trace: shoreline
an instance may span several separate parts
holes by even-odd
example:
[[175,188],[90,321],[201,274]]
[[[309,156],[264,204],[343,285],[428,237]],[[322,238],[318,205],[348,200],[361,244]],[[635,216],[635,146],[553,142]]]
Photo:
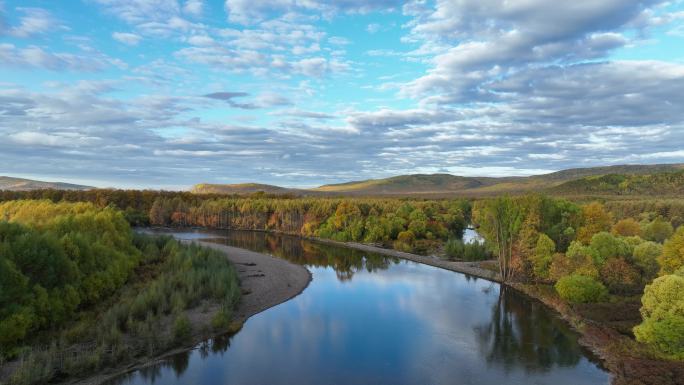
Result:
[[240,287],[243,292],[241,299],[234,316],[234,320],[243,323],[252,316],[285,302],[301,294],[308,286],[312,279],[311,272],[305,267],[274,256],[231,246],[198,240],[188,241],[184,240],[180,242],[189,243],[194,242],[202,246],[222,251],[235,267],[240,281]]
[[478,266],[478,262],[452,261],[444,260],[435,256],[424,256],[416,254],[354,242],[345,242],[326,239],[313,237],[300,237],[317,242],[344,247],[391,256],[435,267],[451,271],[489,280],[498,283],[502,283],[499,274],[493,271],[482,268]]
[[131,372],[161,363],[173,355],[193,350],[199,344],[209,339],[238,332],[249,318],[298,296],[307,288],[312,279],[310,271],[305,267],[274,256],[235,247],[198,240],[178,240],[184,244],[196,243],[202,246],[221,251],[233,265],[239,277],[242,294],[238,305],[232,317],[230,329],[208,335],[195,330],[189,342],[153,357],[140,359],[128,364],[124,367],[113,368],[107,373],[99,373],[83,378],[75,378],[59,383],[85,385],[100,384]]

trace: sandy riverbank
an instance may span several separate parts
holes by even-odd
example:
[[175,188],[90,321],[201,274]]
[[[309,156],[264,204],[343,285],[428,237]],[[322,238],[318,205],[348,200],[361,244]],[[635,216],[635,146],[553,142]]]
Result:
[[[196,243],[202,246],[222,251],[235,267],[239,277],[242,293],[240,301],[233,315],[232,329],[239,329],[246,320],[252,316],[284,302],[300,294],[308,285],[312,278],[311,273],[304,267],[276,257],[243,249],[209,242],[182,240],[183,243]],[[193,336],[185,345],[163,353],[153,358],[142,358],[136,362],[130,363],[124,368],[114,368],[87,378],[68,380],[64,383],[83,385],[100,384],[123,374],[156,364],[171,356],[191,349],[201,342],[216,335],[209,335],[202,330],[207,330],[211,318],[219,308],[213,305],[209,310],[191,309],[186,312],[193,326]]]
[[224,252],[229,260],[235,265],[240,281],[240,286],[243,292],[239,305],[234,316],[237,321],[243,322],[251,316],[288,300],[301,293],[308,285],[311,279],[311,273],[304,267],[276,257],[239,248],[203,241],[194,241],[203,246]]

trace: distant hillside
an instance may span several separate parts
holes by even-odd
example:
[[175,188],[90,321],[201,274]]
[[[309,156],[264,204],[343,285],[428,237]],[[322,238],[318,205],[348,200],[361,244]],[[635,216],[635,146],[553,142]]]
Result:
[[251,194],[259,192],[262,192],[270,194],[299,194],[303,191],[271,185],[254,183],[244,183],[242,184],[198,184],[193,187],[191,191],[197,194]]
[[642,175],[609,174],[600,176],[594,176],[582,178],[566,182],[552,188],[549,191],[554,194],[571,195],[656,195],[660,196],[671,195],[680,195],[684,194],[684,170],[673,172],[664,172]]
[[93,187],[73,184],[58,182],[48,182],[17,178],[2,176],[0,176],[0,190],[19,191],[25,191],[43,189],[72,190],[87,190],[95,188]]
[[[466,177],[447,174],[424,174],[404,175],[381,179],[374,179],[326,185],[311,189],[292,189],[269,185],[256,184],[216,185],[201,184],[194,187],[192,192],[201,193],[248,194],[260,191],[275,194],[316,195],[394,196],[479,196],[506,193],[522,193],[531,191],[548,192],[558,194],[618,194],[619,186],[605,182],[596,182],[596,177],[611,175],[622,175],[637,184],[636,180],[644,180],[648,178],[632,178],[638,176],[651,176],[659,181],[657,175],[671,173],[684,172],[684,164],[663,164],[659,165],[624,165],[588,168],[569,169],[547,174],[524,177]],[[640,188],[634,185],[620,193],[624,194],[647,194],[649,188],[646,182]],[[668,187],[668,191],[673,191],[680,187]],[[652,193],[657,194],[658,190],[654,188]],[[663,188],[667,182],[662,180]],[[594,186],[598,183],[603,187]]]
[[447,174],[415,174],[413,175],[405,175],[381,179],[374,179],[368,180],[326,185],[313,189],[314,191],[344,193],[363,194],[367,193],[372,194],[399,194],[422,193],[440,193],[461,191],[475,189],[492,184],[491,178],[486,178],[464,177]]
[[543,175],[535,176],[547,180],[558,180],[567,181],[585,177],[612,174],[623,174],[638,175],[678,171],[684,169],[684,164],[658,164],[654,165],[620,165],[599,167],[587,168],[581,168],[569,169]]

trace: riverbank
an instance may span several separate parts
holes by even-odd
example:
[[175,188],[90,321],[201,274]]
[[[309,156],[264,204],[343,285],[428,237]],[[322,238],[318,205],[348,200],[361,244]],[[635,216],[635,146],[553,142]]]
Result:
[[276,257],[239,248],[202,241],[180,240],[186,244],[195,243],[208,248],[221,251],[234,266],[238,274],[242,294],[238,305],[233,314],[229,330],[224,330],[218,333],[207,333],[207,326],[210,322],[212,315],[218,311],[218,307],[212,307],[204,310],[197,308],[188,312],[188,318],[192,324],[193,334],[185,344],[152,358],[143,358],[129,364],[124,368],[111,369],[88,378],[68,380],[62,384],[94,385],[102,383],[126,373],[154,365],[176,354],[192,349],[201,342],[227,332],[236,333],[250,317],[286,301],[300,294],[308,285],[312,278],[311,273],[304,267]]
[[590,351],[601,360],[604,366],[614,377],[611,385],[684,385],[684,362],[660,358],[657,353],[646,346],[637,342],[632,338],[601,322],[584,317],[576,308],[560,299],[552,288],[541,285],[529,285],[518,283],[513,283],[508,285],[530,297],[540,301],[558,314],[576,330],[580,335],[579,343]]
[[242,297],[234,315],[234,321],[243,322],[252,316],[288,300],[300,294],[308,285],[312,278],[311,273],[304,267],[276,257],[235,247],[202,241],[193,241],[204,247],[210,248],[224,252],[226,256],[236,267],[242,291]]
[[477,277],[501,283],[500,275],[496,272],[480,267],[478,262],[448,261],[435,256],[425,256],[364,244],[353,242],[343,242],[320,238],[307,238],[317,242],[351,248],[363,251],[371,252],[399,258],[440,268]]
[[[684,363],[658,358],[642,344],[610,327],[596,321],[584,317],[570,305],[561,300],[551,286],[549,290],[544,290],[545,286],[516,283],[504,283],[508,286],[542,303],[553,310],[575,330],[580,334],[579,343],[602,361],[604,366],[614,376],[613,385],[684,385]],[[404,259],[501,283],[500,274],[480,267],[478,262],[446,261],[434,256],[423,256],[375,246],[351,242],[342,242],[318,238],[312,238],[318,242],[356,249]]]

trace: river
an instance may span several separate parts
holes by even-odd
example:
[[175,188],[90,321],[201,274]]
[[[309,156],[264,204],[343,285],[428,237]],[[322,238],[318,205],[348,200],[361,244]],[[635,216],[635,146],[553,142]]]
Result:
[[541,303],[492,282],[412,262],[330,245],[324,245],[294,237],[257,232],[199,231],[173,233],[178,238],[208,240],[275,255],[306,266],[312,272],[313,280],[300,296],[251,317],[237,334],[207,341],[160,364],[133,372],[114,380],[114,384],[269,384],[474,384],[577,385],[608,384],[611,378],[577,342],[578,335]]

